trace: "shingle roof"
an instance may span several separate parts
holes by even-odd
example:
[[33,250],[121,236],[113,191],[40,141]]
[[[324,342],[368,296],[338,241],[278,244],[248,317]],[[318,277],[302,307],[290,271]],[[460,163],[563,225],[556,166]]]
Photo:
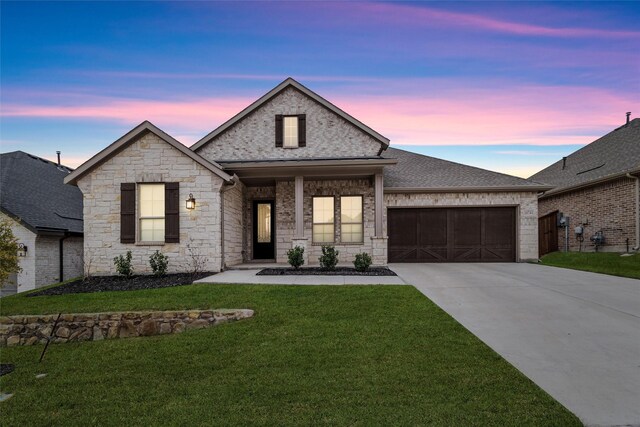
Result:
[[58,167],[56,163],[19,151],[6,153],[0,154],[0,205],[2,211],[19,220],[34,231],[45,229],[52,229],[77,233],[83,233],[83,207],[82,194],[77,187],[63,184],[63,180],[72,170],[63,166]]
[[632,120],[627,124],[618,128],[568,156],[566,160],[566,165],[564,169],[562,159],[529,178],[552,185],[556,187],[546,194],[552,194],[570,188],[586,184],[629,172],[640,170],[640,117]]
[[386,158],[395,158],[399,161],[396,165],[385,167],[384,174],[384,183],[385,189],[394,188],[403,188],[441,190],[452,189],[450,190],[489,191],[493,188],[503,190],[512,188],[533,191],[548,189],[549,187],[533,181],[462,164],[456,163],[395,148],[389,148],[381,155]]

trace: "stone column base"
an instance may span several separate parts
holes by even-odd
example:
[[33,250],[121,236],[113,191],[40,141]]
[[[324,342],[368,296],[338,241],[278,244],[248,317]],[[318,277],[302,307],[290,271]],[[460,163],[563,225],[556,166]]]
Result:
[[305,237],[299,238],[294,237],[292,240],[292,248],[296,247],[296,246],[300,247],[304,249],[304,252],[303,256],[304,262],[303,266],[308,266],[309,260],[309,252],[308,241],[309,239]]
[[371,237],[372,249],[372,259],[373,265],[378,266],[387,266],[387,247],[388,237],[379,237],[375,236]]

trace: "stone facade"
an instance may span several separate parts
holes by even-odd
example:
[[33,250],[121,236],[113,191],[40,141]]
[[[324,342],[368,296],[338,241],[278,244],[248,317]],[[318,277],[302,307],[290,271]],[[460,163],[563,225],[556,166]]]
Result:
[[[233,160],[247,160],[352,157],[376,156],[382,145],[372,137],[294,88],[289,86],[276,96],[229,129],[199,149],[197,153],[207,159],[216,161]],[[277,114],[289,115],[306,114],[306,146],[294,149],[275,147],[275,118]]]
[[[191,251],[204,260],[204,270],[218,272],[221,268],[221,193],[222,179],[152,133],[147,133],[95,168],[78,180],[78,186],[83,193],[85,226],[84,241],[85,264],[91,269],[91,274],[114,274],[113,257],[131,250],[133,257],[133,266],[136,273],[151,272],[148,257],[158,249],[169,257],[168,272],[188,271],[192,263]],[[180,243],[167,243],[158,245],[124,244],[120,242],[120,183],[179,182],[180,212]],[[192,192],[197,201],[196,210],[187,210],[184,202]]]
[[[541,216],[558,210],[570,218],[569,241],[569,251],[576,251],[580,250],[580,242],[576,239],[574,228],[579,225],[584,226],[584,241],[582,245],[582,251],[594,251],[595,249],[589,238],[598,231],[602,231],[605,238],[605,245],[598,249],[604,251],[622,252],[627,250],[627,238],[629,249],[635,245],[635,219],[638,214],[635,204],[635,180],[627,178],[621,178],[596,185],[561,194],[544,197],[539,200],[539,212]],[[565,237],[564,230],[558,230],[558,248],[565,249]]]
[[[390,193],[384,195],[384,203],[386,208],[401,207],[435,207],[478,206],[517,206],[517,217],[516,231],[518,244],[516,257],[518,261],[534,260],[538,259],[538,211],[537,194],[532,192],[489,192],[485,193]],[[387,236],[387,217],[385,209],[384,222],[384,235]]]
[[231,266],[242,263],[244,259],[245,244],[244,243],[245,234],[244,205],[244,200],[245,186],[239,181],[231,188],[223,190],[224,217],[223,242],[223,251],[224,267]]
[[0,318],[0,347],[24,345],[45,344],[51,336],[51,342],[58,343],[81,341],[97,341],[105,339],[122,338],[178,333],[191,329],[198,329],[238,320],[253,317],[253,310],[244,309],[226,310],[155,311],[151,312],[116,312],[102,313],[68,314],[61,315],[56,326],[57,315],[17,315]]

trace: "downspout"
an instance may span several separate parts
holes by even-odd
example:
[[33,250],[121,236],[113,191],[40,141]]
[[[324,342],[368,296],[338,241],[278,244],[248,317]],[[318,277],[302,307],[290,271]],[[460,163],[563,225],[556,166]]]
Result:
[[64,280],[64,243],[63,245],[64,240],[68,238],[69,237],[66,233],[59,241],[59,282],[63,282]]
[[634,176],[627,172],[626,176],[631,179],[635,179],[635,245],[632,249],[637,252],[640,248],[640,179],[638,176]]
[[230,180],[234,183],[226,187],[222,187],[220,192],[221,196],[220,208],[221,228],[221,271],[223,271],[225,267],[225,255],[224,240],[225,242],[224,233],[224,193],[236,187],[239,180],[238,176],[235,173]]

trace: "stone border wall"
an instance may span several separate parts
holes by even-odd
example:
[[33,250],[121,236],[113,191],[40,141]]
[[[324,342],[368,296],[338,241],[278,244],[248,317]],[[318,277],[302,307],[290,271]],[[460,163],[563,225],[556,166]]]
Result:
[[[211,309],[209,310],[149,311],[141,312],[116,312],[96,313],[62,314],[51,339],[51,343],[59,343],[81,341],[95,341],[107,339],[179,333],[189,329],[199,329],[223,323],[252,317],[255,311],[247,309]],[[0,317],[0,347],[42,344],[46,343],[52,331],[58,315],[20,315]]]

